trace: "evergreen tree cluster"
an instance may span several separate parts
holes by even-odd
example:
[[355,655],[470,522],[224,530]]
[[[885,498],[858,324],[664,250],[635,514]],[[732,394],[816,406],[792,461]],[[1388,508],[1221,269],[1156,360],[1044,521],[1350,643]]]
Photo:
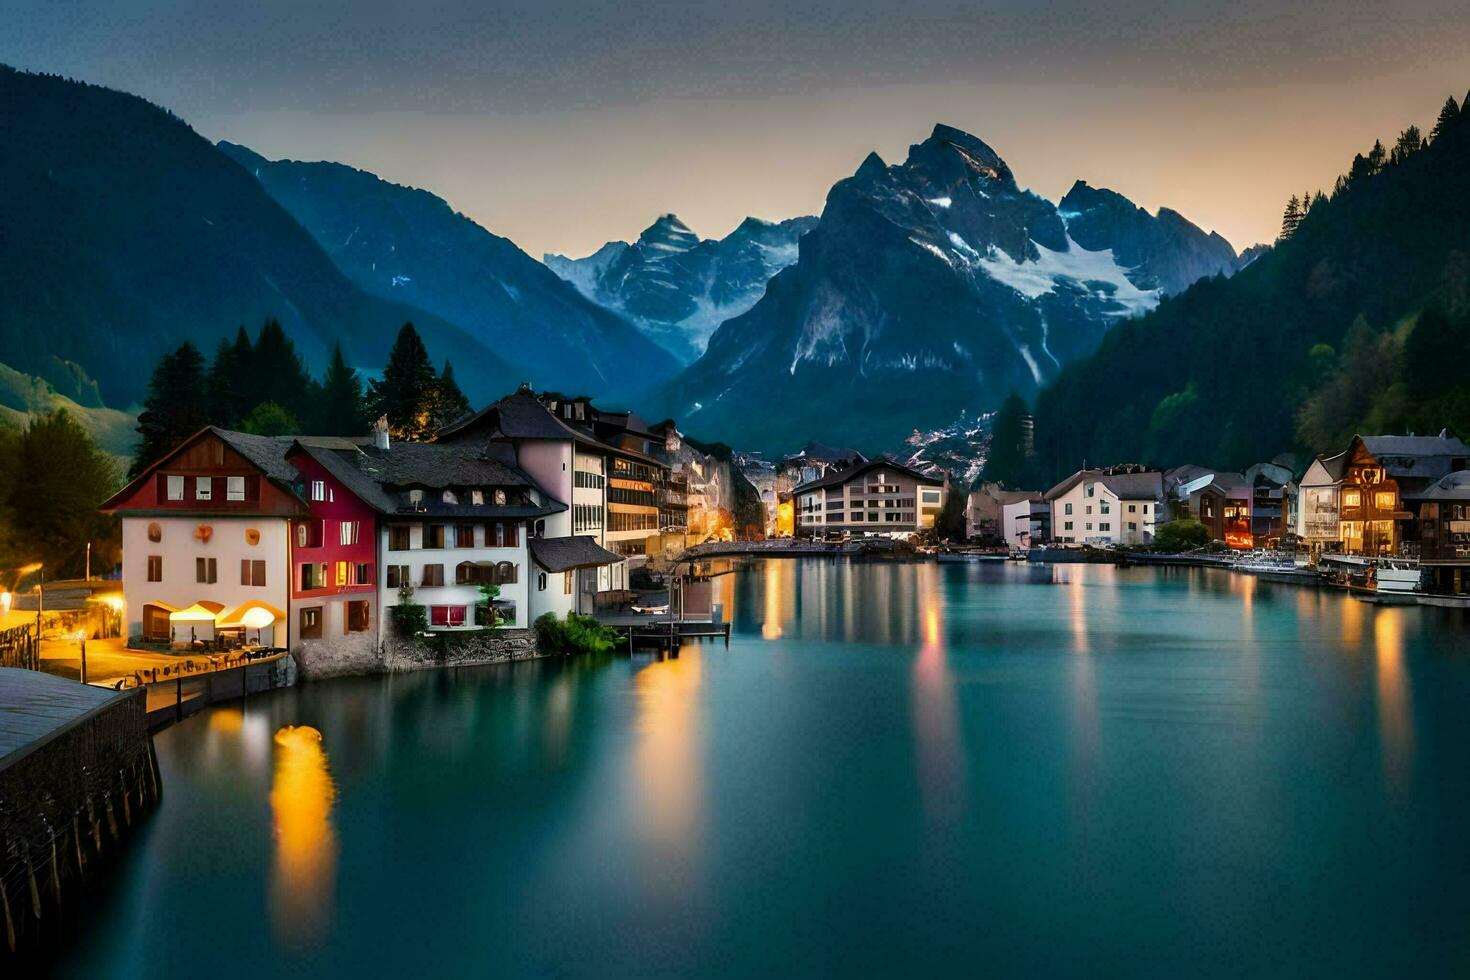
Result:
[[[1332,449],[1352,430],[1437,432],[1446,425],[1465,436],[1470,423],[1462,407],[1470,391],[1464,317],[1470,306],[1470,113],[1449,98],[1427,138],[1409,126],[1389,150],[1379,141],[1356,157],[1330,193],[1294,198],[1278,246],[1230,278],[1204,279],[1144,316],[1117,325],[1092,356],[1069,365],[1034,404],[1036,460],[1025,484],[1042,487],[1088,461],[1143,460],[1166,465],[1189,462],[1237,469],[1291,450]],[[1006,411],[996,419],[996,474],[1005,472],[1008,444]]]
[[435,372],[421,338],[410,322],[401,327],[382,377],[364,385],[359,373],[348,365],[338,344],[320,381],[313,378],[278,321],[266,320],[253,341],[242,326],[233,340],[221,340],[210,361],[189,341],[163,356],[153,370],[137,429],[141,438],[131,471],[135,474],[201,428],[212,425],[264,435],[362,435],[377,416],[387,415],[392,434],[401,439],[421,440],[470,410],[467,400],[456,384],[450,363]]

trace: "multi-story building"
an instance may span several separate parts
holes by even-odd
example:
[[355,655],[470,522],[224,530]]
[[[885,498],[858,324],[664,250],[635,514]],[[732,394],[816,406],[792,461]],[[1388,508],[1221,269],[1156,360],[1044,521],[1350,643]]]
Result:
[[1050,489],[1045,496],[1051,508],[1051,539],[1060,544],[1087,544],[1101,546],[1149,544],[1163,508],[1163,474],[1156,471],[1143,471],[1130,468],[1080,470]]
[[100,508],[121,518],[123,549],[122,568],[126,607],[125,634],[130,640],[179,645],[210,641],[225,633],[272,646],[288,646],[292,636],[288,615],[291,595],[291,525],[310,516],[310,502],[301,491],[300,475],[284,458],[290,441],[209,427],[197,433],[149,466]]
[[1425,501],[1423,495],[1437,480],[1470,467],[1470,445],[1443,432],[1438,436],[1355,436],[1343,452],[1331,457],[1317,457],[1301,480],[1297,530],[1312,552],[1335,551],[1354,555],[1395,557],[1416,552],[1422,525],[1418,510]]
[[826,475],[794,488],[791,493],[795,504],[795,532],[798,536],[863,535],[907,535],[926,528],[932,528],[942,506],[947,489],[945,482],[891,461],[879,459],[845,469],[834,469]]
[[1421,566],[1424,573],[1423,588],[1432,595],[1470,596],[1470,470],[1451,471],[1424,489],[1416,491],[1410,501],[1418,513],[1417,537]]
[[[440,431],[436,445],[460,447],[487,453],[502,453],[540,488],[548,500],[568,504],[564,510],[538,519],[541,537],[588,536],[598,547],[626,554],[632,547],[627,541],[636,537],[638,542],[657,535],[657,505],[650,482],[648,504],[614,503],[612,490],[629,491],[630,479],[616,461],[641,462],[628,452],[599,441],[585,425],[590,407],[584,400],[555,401],[555,409],[539,400],[525,385],[519,391]],[[622,591],[628,589],[628,569],[626,561],[598,566],[596,592]],[[631,510],[653,515],[649,521],[633,521],[627,514]],[[651,525],[631,534],[634,523]]]
[[1013,551],[1024,551],[1050,540],[1051,507],[1039,494],[1035,494],[1002,505],[1001,531],[1008,547]]
[[969,493],[966,502],[966,537],[992,540],[1010,537],[1011,530],[1008,524],[1003,525],[1003,508],[1014,503],[1040,498],[1041,494],[1030,491],[1008,490],[993,482],[984,482]]

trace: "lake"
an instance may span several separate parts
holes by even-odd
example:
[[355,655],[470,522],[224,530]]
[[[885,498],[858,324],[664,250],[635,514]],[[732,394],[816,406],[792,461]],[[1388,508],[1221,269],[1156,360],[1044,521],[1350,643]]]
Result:
[[1470,620],[1462,610],[1374,607],[1333,592],[1270,584],[1216,570],[790,560],[764,560],[717,581],[734,629],[732,643],[688,645],[674,658],[612,656],[321,682],[211,709],[156,736],[165,792],[60,968],[70,976],[265,976],[978,974],[1183,976],[1442,975],[1470,970]]

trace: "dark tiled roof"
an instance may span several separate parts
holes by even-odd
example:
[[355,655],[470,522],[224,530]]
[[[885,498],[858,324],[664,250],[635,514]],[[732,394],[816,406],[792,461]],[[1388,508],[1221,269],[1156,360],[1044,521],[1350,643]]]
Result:
[[589,430],[562,420],[550,411],[529,391],[522,390],[503,398],[478,412],[439,430],[437,437],[439,444],[452,444],[480,437],[480,441],[489,441],[497,435],[512,439],[571,441],[605,452],[622,455],[660,466],[659,461],[639,451],[611,445],[600,439]]
[[1413,499],[1432,500],[1446,500],[1463,501],[1470,500],[1470,470],[1461,470],[1447,474],[1420,493],[1413,495]]
[[527,543],[533,558],[538,565],[550,572],[560,572],[576,568],[591,567],[613,564],[622,561],[623,557],[600,547],[591,536],[569,536],[554,538],[530,538]]
[[1052,500],[1060,497],[1085,480],[1100,482],[1119,498],[1138,500],[1144,499],[1159,500],[1163,495],[1163,474],[1158,471],[1110,474],[1100,470],[1079,470],[1046,492],[1045,499]]
[[884,468],[898,471],[924,484],[938,486],[943,485],[943,480],[932,477],[906,466],[890,460],[880,459],[866,462],[840,471],[830,472],[822,477],[791,489],[792,494],[806,493],[812,490],[845,484],[862,475],[879,468]]
[[210,426],[211,431],[247,459],[267,474],[272,480],[289,485],[300,476],[285,456],[296,439],[290,436],[262,436]]

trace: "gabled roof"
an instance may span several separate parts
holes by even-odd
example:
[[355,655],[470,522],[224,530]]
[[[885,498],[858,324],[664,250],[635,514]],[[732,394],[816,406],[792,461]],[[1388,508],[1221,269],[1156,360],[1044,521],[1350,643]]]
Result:
[[560,572],[578,568],[605,566],[624,561],[623,557],[603,548],[591,536],[568,536],[552,538],[530,538],[527,542],[533,560],[548,572]]
[[440,429],[436,437],[439,444],[462,441],[478,430],[488,439],[499,435],[511,439],[531,440],[572,441],[602,452],[627,456],[661,466],[659,461],[638,451],[610,445],[596,437],[591,431],[571,424],[559,418],[542,404],[529,389],[523,388],[475,413]]
[[859,476],[880,468],[895,470],[924,484],[934,486],[943,486],[943,480],[932,477],[899,463],[884,459],[879,459],[864,462],[858,465],[838,471],[830,472],[824,476],[793,488],[791,494],[798,494],[817,489],[845,484]]
[[1077,471],[1045,493],[1045,499],[1054,500],[1064,495],[1078,484],[1088,480],[1101,483],[1118,498],[1124,500],[1160,500],[1163,494],[1163,474],[1158,471],[1119,473],[1109,473],[1102,470],[1091,469]]
[[491,487],[540,489],[532,479],[518,468],[499,459],[500,448],[399,442],[384,450],[368,441],[302,438],[295,445],[322,466],[367,505],[385,514],[411,512],[431,516],[493,517],[518,518],[542,516],[565,509],[564,505],[551,501],[541,505],[448,503],[431,497],[410,508],[397,491],[407,488],[434,490]]
[[299,474],[287,460],[286,455],[295,440],[288,436],[277,437],[256,435],[211,426],[207,426],[185,439],[162,457],[146,467],[131,481],[99,506],[100,511],[109,512],[130,497],[162,467],[186,449],[207,436],[218,438],[256,468],[281,490],[305,506],[307,502],[296,490],[294,483]]

